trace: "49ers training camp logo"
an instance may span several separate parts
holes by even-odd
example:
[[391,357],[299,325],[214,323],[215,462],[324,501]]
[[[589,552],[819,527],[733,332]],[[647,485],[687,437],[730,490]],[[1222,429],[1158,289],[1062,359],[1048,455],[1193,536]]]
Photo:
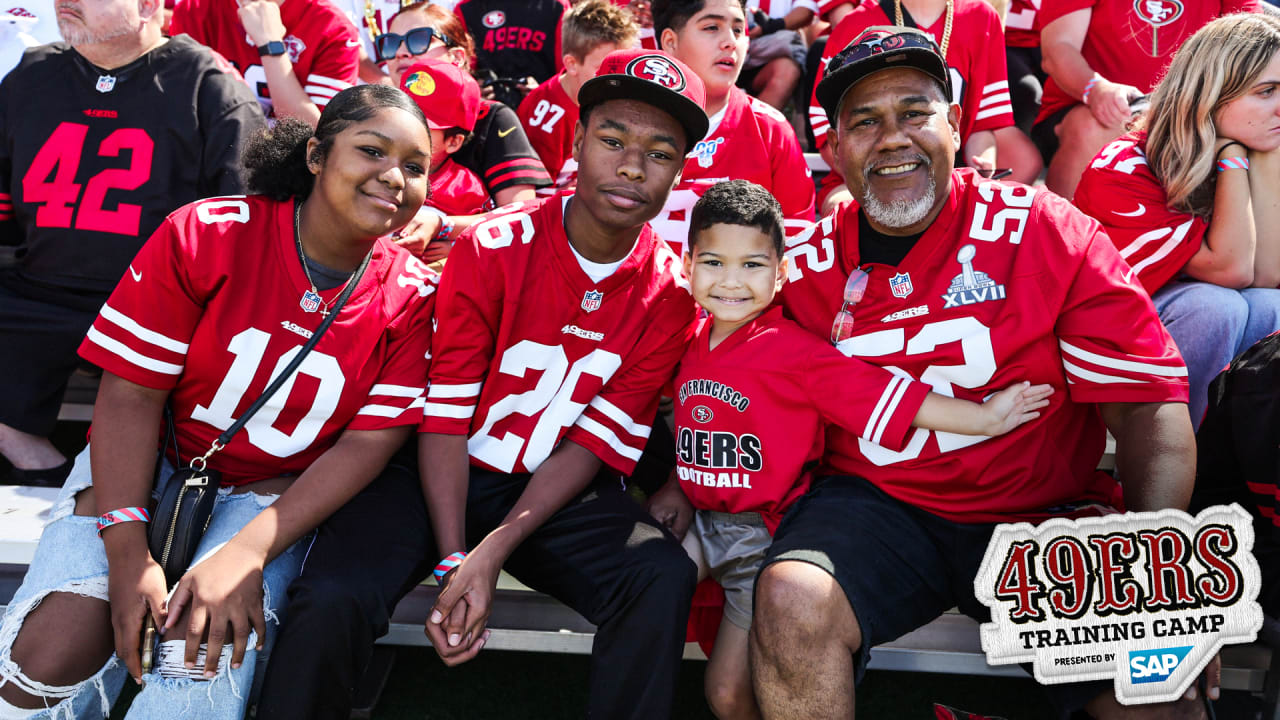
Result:
[[625,69],[626,74],[656,83],[675,92],[683,91],[687,84],[683,74],[677,66],[669,59],[659,55],[643,55],[630,60]]
[[1251,518],[1239,505],[1210,507],[1194,518],[1178,510],[1110,515],[1079,520],[1053,519],[1036,526],[1024,523],[997,526],[974,584],[975,596],[992,610],[992,621],[981,626],[981,643],[992,665],[1032,662],[1037,681],[1047,684],[1113,679],[1117,701],[1123,704],[1167,702],[1180,698],[1223,645],[1253,642],[1263,622],[1262,611],[1256,600],[1261,584],[1259,566],[1251,551],[1254,539]]

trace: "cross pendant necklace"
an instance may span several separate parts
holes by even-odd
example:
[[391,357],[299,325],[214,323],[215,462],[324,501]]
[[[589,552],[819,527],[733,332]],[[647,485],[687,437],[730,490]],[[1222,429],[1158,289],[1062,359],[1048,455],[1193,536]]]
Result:
[[[324,301],[320,294],[309,272],[308,259],[302,246],[300,229],[301,203],[297,203],[295,207],[294,230],[296,247],[305,277],[310,287],[301,297],[299,305],[307,313],[319,311],[322,318],[330,314],[329,307],[330,303]],[[347,284],[351,282],[351,277],[340,287],[345,288]]]

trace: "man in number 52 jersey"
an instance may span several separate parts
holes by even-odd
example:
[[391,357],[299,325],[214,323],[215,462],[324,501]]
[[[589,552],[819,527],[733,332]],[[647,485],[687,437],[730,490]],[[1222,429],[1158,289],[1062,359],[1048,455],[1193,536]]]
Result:
[[488,639],[486,623],[500,569],[571,606],[596,625],[588,707],[590,718],[669,718],[696,571],[674,537],[621,489],[618,477],[630,475],[645,446],[660,396],[690,338],[695,307],[677,257],[646,223],[657,214],[678,178],[686,153],[707,131],[702,82],[687,66],[659,51],[621,50],[606,56],[595,78],[584,84],[573,152],[579,166],[576,194],[558,194],[539,203],[508,206],[468,229],[453,246],[437,300],[429,389],[419,443],[421,474],[395,465],[329,520],[313,546],[304,573],[295,584],[273,663],[309,684],[286,688],[269,676],[263,694],[297,710],[271,717],[346,717],[350,691],[398,599],[435,567],[444,588],[425,627],[433,646],[448,665],[474,658]]
[[0,450],[15,467],[9,482],[60,486],[71,466],[45,438],[54,428],[63,389],[77,362],[75,349],[142,244],[171,211],[198,198],[244,192],[238,153],[244,141],[265,124],[254,98],[226,62],[185,36],[166,40],[160,30],[161,0],[61,0],[56,22],[66,42],[31,48],[0,86],[0,247],[9,265],[0,270]]
[[[1138,511],[1187,506],[1193,481],[1194,445],[1187,406],[1186,368],[1148,298],[1099,226],[1059,197],[1018,183],[985,181],[971,169],[952,169],[959,137],[959,107],[950,102],[949,74],[935,42],[917,29],[873,26],[834,56],[815,94],[832,122],[827,138],[859,204],[847,204],[790,244],[790,279],[782,294],[785,310],[810,331],[839,340],[838,350],[931,385],[939,393],[977,402],[1016,379],[1051,384],[1057,390],[1039,418],[997,438],[915,430],[898,452],[833,427],[813,489],[795,504],[779,528],[756,586],[751,665],[764,717],[853,717],[853,688],[872,648],[926,624],[952,606],[981,618],[985,609],[974,597],[973,582],[995,524],[1089,514],[1108,506]],[[1045,688],[1063,705],[1116,702],[1110,683]],[[1108,428],[1115,435],[1120,482],[1096,470]],[[847,302],[846,280],[859,269],[869,273],[863,298]],[[1090,704],[1094,717],[1112,716]]]

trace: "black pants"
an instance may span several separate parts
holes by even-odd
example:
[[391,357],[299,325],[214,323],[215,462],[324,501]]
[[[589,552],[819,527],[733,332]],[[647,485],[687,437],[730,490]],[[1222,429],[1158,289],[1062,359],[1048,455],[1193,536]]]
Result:
[[[623,491],[616,479],[601,479],[547,520],[510,557],[504,568],[526,585],[558,599],[598,626],[592,652],[588,716],[596,719],[670,717],[696,570],[674,537]],[[320,527],[301,574],[290,587],[284,623],[271,656],[259,706],[258,718],[348,718],[354,686],[371,660],[374,640],[387,632],[392,611],[399,600],[428,575],[439,559],[415,468],[393,462],[382,475]],[[467,504],[468,545],[473,546],[506,516],[527,484],[529,475],[508,475],[472,469]]]

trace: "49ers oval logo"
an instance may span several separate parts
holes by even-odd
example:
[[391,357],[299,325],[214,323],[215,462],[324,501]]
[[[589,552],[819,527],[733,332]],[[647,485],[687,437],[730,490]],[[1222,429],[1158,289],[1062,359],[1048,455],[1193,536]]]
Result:
[[486,27],[492,29],[500,27],[506,22],[505,13],[500,10],[494,10],[485,14],[482,18],[482,24]]
[[643,55],[630,60],[625,69],[625,74],[662,85],[666,88],[678,92],[682,91],[686,86],[685,77],[678,67],[669,59],[660,55]]
[[1145,22],[1155,27],[1160,27],[1173,22],[1182,16],[1184,9],[1183,3],[1179,0],[1135,0],[1134,7],[1136,14]]
[[704,405],[699,405],[692,409],[691,415],[694,420],[700,423],[705,423],[710,421],[714,417],[712,411]]

